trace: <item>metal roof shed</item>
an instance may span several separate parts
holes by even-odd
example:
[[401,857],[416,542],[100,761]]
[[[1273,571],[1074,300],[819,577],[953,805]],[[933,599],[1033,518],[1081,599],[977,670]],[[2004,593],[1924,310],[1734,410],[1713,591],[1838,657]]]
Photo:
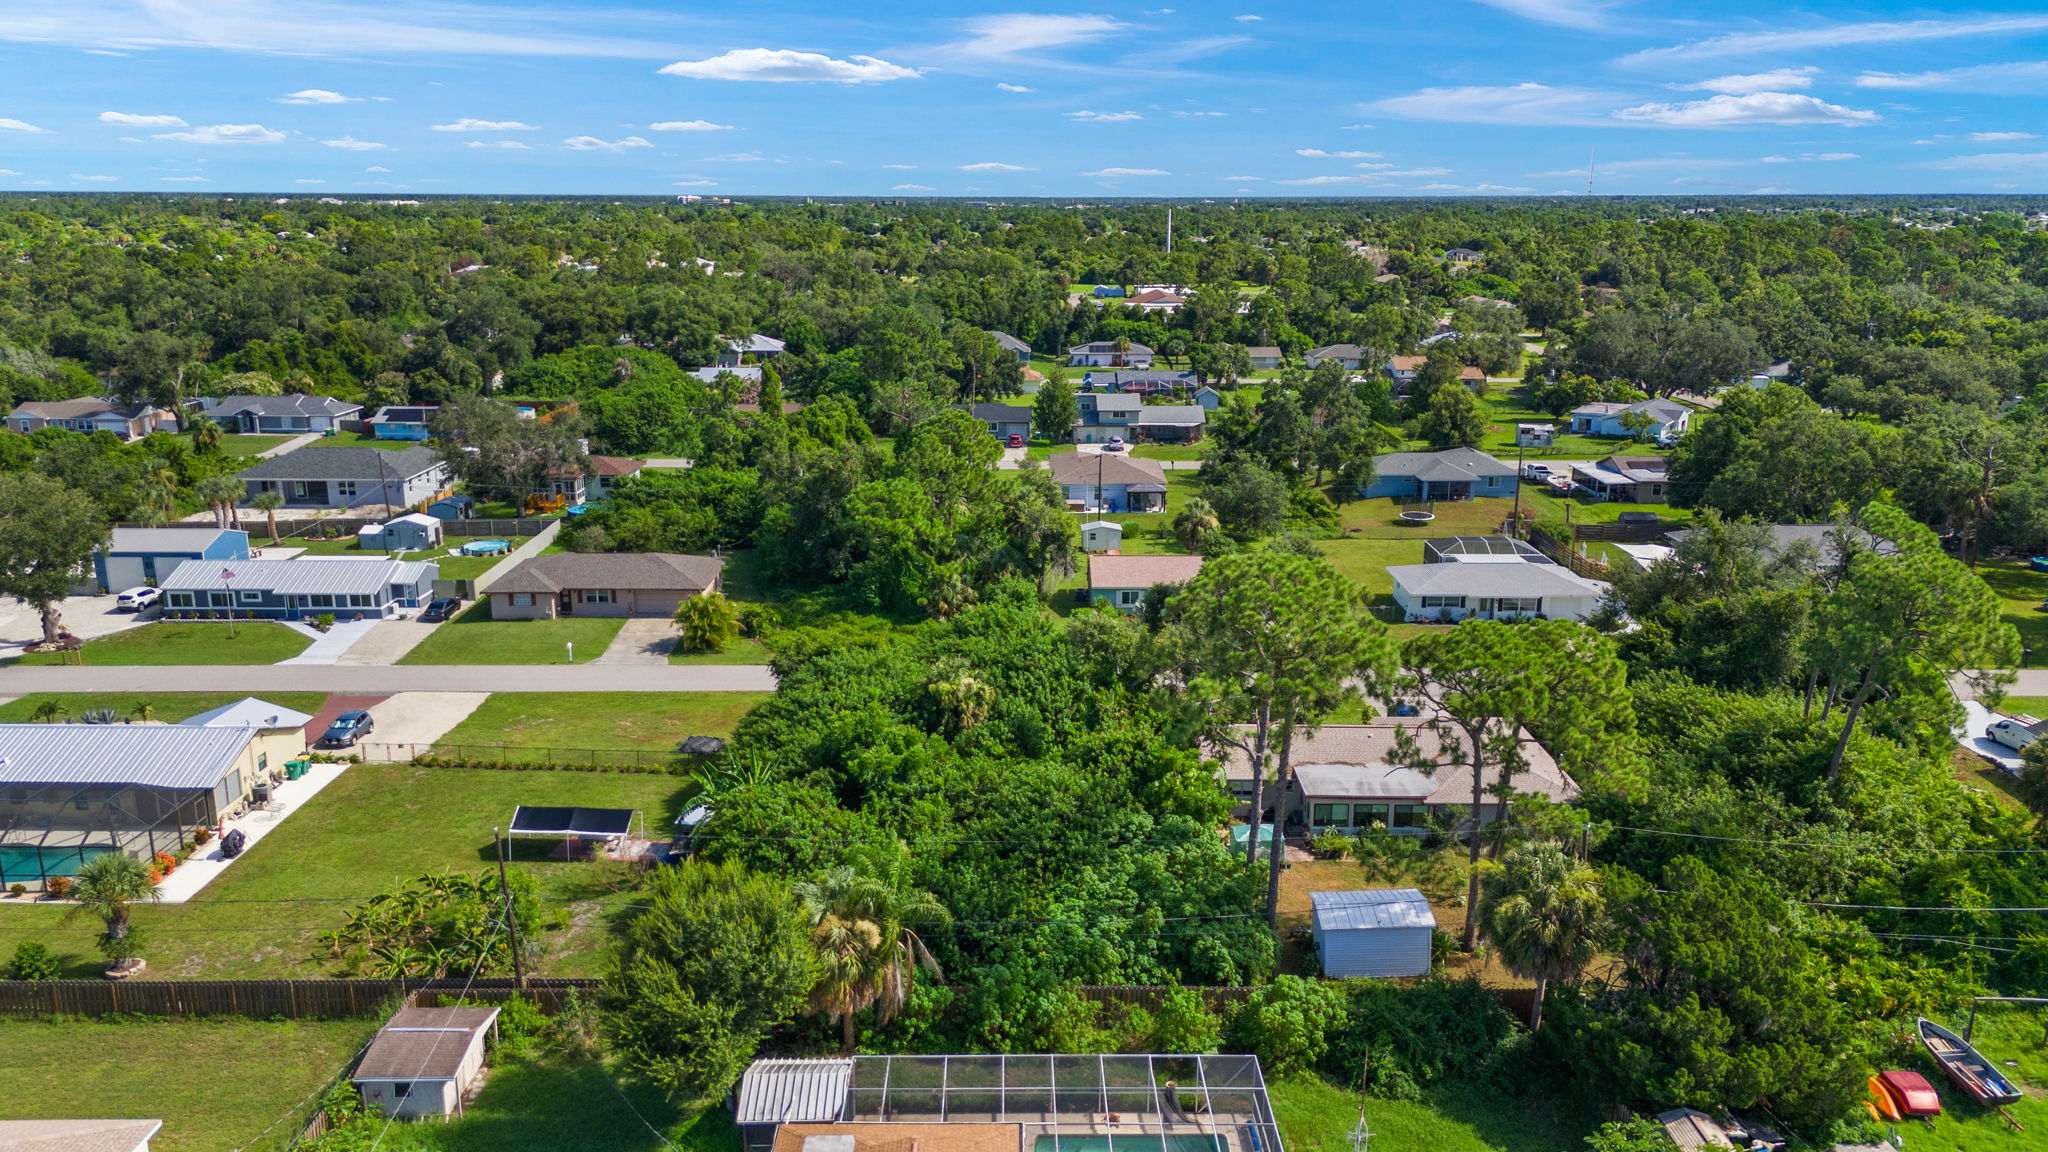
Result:
[[1313,933],[1324,974],[1331,977],[1402,977],[1428,974],[1431,966],[1431,940],[1436,924],[1426,899],[1416,888],[1397,889],[1311,892]]
[[855,1062],[850,1058],[832,1059],[767,1059],[755,1061],[741,1077],[734,1106],[734,1117],[748,1149],[771,1148],[778,1124],[828,1122],[843,1119]]

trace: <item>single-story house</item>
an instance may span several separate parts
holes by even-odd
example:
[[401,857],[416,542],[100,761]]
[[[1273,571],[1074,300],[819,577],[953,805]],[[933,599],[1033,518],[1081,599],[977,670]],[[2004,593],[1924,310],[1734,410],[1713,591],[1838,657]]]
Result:
[[721,375],[729,375],[744,383],[758,385],[764,380],[762,367],[758,364],[730,365],[721,363],[720,365],[702,367],[691,370],[688,374],[706,384],[715,384]]
[[1104,520],[1091,520],[1080,525],[1083,551],[1093,553],[1104,553],[1120,551],[1123,527],[1119,522]]
[[1572,479],[1579,490],[1599,500],[1626,503],[1663,503],[1667,501],[1668,477],[1666,458],[1654,456],[1611,456],[1594,463],[1576,463],[1571,466]]
[[1088,587],[1090,600],[1105,599],[1114,607],[1127,613],[1138,611],[1147,592],[1157,584],[1179,585],[1187,583],[1200,571],[1204,559],[1200,556],[1178,555],[1090,555],[1089,560]]
[[1506,497],[1513,494],[1517,485],[1513,467],[1475,448],[1457,448],[1431,452],[1405,452],[1384,454],[1374,458],[1375,479],[1360,492],[1366,498],[1383,497],[1408,500],[1457,500],[1491,496]]
[[1031,435],[1032,409],[1028,407],[998,403],[978,403],[959,407],[987,426],[989,433],[1000,441],[1005,441],[1014,434],[1028,439]]
[[1284,362],[1284,356],[1281,348],[1277,346],[1247,346],[1245,350],[1254,370],[1274,370],[1280,368]]
[[249,498],[269,489],[283,493],[287,506],[332,508],[377,505],[414,508],[446,494],[452,474],[434,450],[422,446],[395,450],[358,446],[337,446],[314,444],[277,457],[265,459],[236,475],[248,484]]
[[487,1037],[493,1033],[500,1009],[493,1007],[408,1008],[396,1012],[368,1047],[351,1078],[366,1105],[391,1118],[443,1117],[461,1114],[485,1077],[484,1050]]
[[1081,392],[1076,397],[1079,419],[1075,426],[1073,437],[1076,443],[1103,443],[1114,437],[1133,441],[1136,437],[1136,426],[1143,406],[1142,397],[1130,394]]
[[443,539],[443,521],[433,516],[420,513],[409,513],[379,524],[365,525],[358,533],[358,547],[367,550],[409,551],[440,546]]
[[1093,290],[1093,296],[1097,298],[1120,298],[1126,295],[1124,288],[1117,285],[1104,285],[1098,284]]
[[1484,255],[1480,252],[1469,248],[1460,247],[1448,249],[1442,254],[1445,261],[1470,263],[1482,260]]
[[989,335],[993,337],[999,345],[1012,355],[1019,364],[1028,364],[1032,355],[1032,350],[1029,344],[1007,333],[996,330],[988,330]]
[[[187,726],[237,729],[251,734],[257,772],[273,771],[305,751],[310,740],[316,739],[320,733],[307,731],[315,716],[251,696],[193,715],[178,723]],[[261,782],[252,777],[252,783]]]
[[1443,620],[1544,618],[1582,620],[1593,614],[1610,586],[1578,575],[1562,565],[1515,560],[1508,562],[1465,562],[1389,566],[1394,598],[1405,620],[1418,623]]
[[1307,352],[1304,359],[1307,367],[1312,370],[1326,361],[1335,361],[1343,368],[1354,371],[1363,370],[1370,353],[1358,344],[1334,344],[1313,349]]
[[210,560],[185,560],[162,581],[162,612],[166,619],[202,619],[230,613],[236,617],[262,617],[294,620],[331,613],[339,619],[396,617],[400,608],[419,608],[430,600],[439,569],[435,563],[366,557],[312,555],[286,560],[248,560],[224,564]]
[[1204,385],[1195,390],[1191,397],[1191,401],[1207,411],[1214,411],[1221,407],[1222,401],[1222,393],[1212,386]]
[[1517,423],[1516,428],[1516,445],[1522,447],[1549,447],[1553,445],[1556,433],[1556,425],[1541,423]]
[[721,590],[724,561],[720,558],[660,553],[559,553],[526,558],[482,590],[490,599],[492,619],[549,619],[571,615],[606,617],[670,617],[685,599]]
[[1146,312],[1157,312],[1170,315],[1178,311],[1186,302],[1185,296],[1165,289],[1153,288],[1144,290],[1128,298],[1127,304],[1137,307]]
[[145,403],[129,404],[107,397],[86,397],[57,401],[30,401],[21,403],[7,416],[6,427],[25,435],[45,427],[59,427],[85,434],[108,430],[124,441],[139,439],[156,431],[177,431],[178,421],[176,413]]
[[1197,404],[1179,405],[1154,405],[1142,407],[1138,413],[1136,424],[1140,441],[1162,443],[1194,443],[1201,439],[1206,420],[1207,409]]
[[1053,456],[1046,461],[1053,480],[1063,488],[1070,504],[1079,504],[1082,511],[1099,512],[1161,512],[1166,510],[1166,480],[1163,468],[1157,460],[1131,458],[1127,453],[1086,453],[1072,452]]
[[586,458],[586,472],[588,481],[589,497],[594,500],[606,499],[623,480],[640,472],[644,467],[644,461],[628,458],[593,454]]
[[1572,432],[1579,434],[1626,437],[1637,435],[1628,425],[1647,419],[1642,426],[1642,438],[1652,442],[1663,443],[1674,440],[1688,428],[1693,409],[1676,401],[1653,399],[1633,403],[1595,402],[1575,408],[1570,414]]
[[412,405],[408,406],[386,406],[379,409],[366,423],[373,438],[385,440],[424,441],[432,437],[430,423],[438,411],[439,405]]
[[1427,900],[1417,888],[1314,892],[1310,893],[1312,909],[1312,934],[1323,975],[1329,978],[1373,977],[1388,978],[1426,975],[1431,967],[1432,943],[1436,922]]
[[[1312,734],[1296,737],[1291,764],[1301,790],[1285,796],[1285,823],[1307,826],[1311,832],[1329,828],[1352,830],[1372,826],[1421,829],[1428,824],[1431,808],[1470,807],[1473,782],[1470,754],[1456,728],[1436,731],[1426,718],[1379,718],[1357,725],[1327,725]],[[1519,748],[1524,767],[1516,771],[1512,782],[1517,791],[1540,794],[1560,804],[1577,797],[1580,789],[1539,742],[1525,737]],[[1209,749],[1219,762],[1228,790],[1241,800],[1249,801],[1253,776],[1248,757],[1238,748],[1218,744]],[[1399,761],[1398,740],[1412,740],[1417,755],[1435,767],[1427,776]],[[1494,820],[1499,802],[1490,795],[1479,807],[1483,821]],[[1497,784],[1499,768],[1490,756],[1484,785]],[[1261,795],[1272,804],[1270,789]]]
[[0,1121],[0,1148],[8,1152],[149,1152],[151,1141],[164,1122],[158,1119],[53,1119]]
[[1176,389],[1191,389],[1198,386],[1196,374],[1188,370],[1114,370],[1085,372],[1082,383],[1086,391],[1124,393],[1142,396],[1170,393]]
[[786,352],[786,342],[757,332],[742,340],[729,338],[725,341],[726,350],[719,355],[717,362],[719,366],[734,367],[744,365],[758,364]]
[[[1888,555],[1897,555],[1897,544],[1874,537],[1865,529],[1822,523],[1818,524],[1780,524],[1764,526],[1772,538],[1767,550],[1775,557],[1793,548],[1811,548],[1813,565],[1816,569],[1840,563],[1839,533],[1846,532],[1853,545]],[[1681,543],[1697,530],[1689,528],[1681,528],[1665,532],[1664,537],[1674,545]]]
[[200,411],[227,430],[243,433],[300,435],[315,432],[339,431],[343,421],[360,418],[362,405],[322,395],[290,393],[276,396],[260,395],[230,396],[209,402]]
[[1151,347],[1133,342],[1126,342],[1120,351],[1117,341],[1096,341],[1075,346],[1067,349],[1068,365],[1073,367],[1150,368],[1153,362],[1154,351]]
[[[8,830],[0,863],[0,884],[40,886],[47,875],[74,875],[87,859],[118,851],[144,860],[159,851],[178,851],[193,827],[211,824],[235,812],[282,761],[274,757],[277,749],[295,743],[288,737],[279,745],[256,726],[196,724],[0,723],[0,826]],[[304,750],[302,738],[285,755]]]
[[153,585],[186,560],[247,560],[251,554],[246,531],[208,527],[113,528],[108,545],[94,554],[94,572],[98,587],[108,592],[117,592],[141,585]]
[[476,499],[468,493],[453,493],[429,502],[425,509],[428,514],[443,520],[457,520],[470,519],[475,513]]

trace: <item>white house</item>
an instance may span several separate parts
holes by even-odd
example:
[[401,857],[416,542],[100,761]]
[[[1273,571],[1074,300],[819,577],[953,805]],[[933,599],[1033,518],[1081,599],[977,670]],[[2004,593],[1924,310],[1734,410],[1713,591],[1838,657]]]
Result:
[[1393,595],[1406,621],[1425,622],[1444,620],[1542,618],[1583,620],[1592,615],[1610,586],[1572,573],[1568,568],[1552,563],[1534,563],[1517,556],[1461,557],[1458,562],[1391,566],[1387,569],[1393,580]]
[[1368,351],[1357,344],[1335,344],[1312,349],[1304,357],[1306,366],[1312,370],[1325,361],[1334,361],[1347,370],[1357,371],[1364,369]]
[[1628,425],[1643,417],[1649,421],[1644,428],[1645,439],[1660,443],[1674,441],[1688,428],[1693,409],[1683,404],[1666,399],[1653,399],[1630,404],[1611,402],[1595,402],[1580,406],[1570,413],[1571,431],[1578,434],[1627,437],[1635,435]]
[[1248,346],[1245,350],[1252,366],[1255,371],[1275,370],[1281,367],[1284,361],[1282,350],[1279,346]]
[[786,342],[756,332],[743,340],[729,338],[725,341],[726,349],[719,355],[717,363],[722,366],[736,366],[748,364],[756,364],[779,355],[786,351]]
[[1312,930],[1324,976],[1334,978],[1367,977],[1385,978],[1427,975],[1431,966],[1431,945],[1436,923],[1426,898],[1416,888],[1311,892]]
[[1068,366],[1106,368],[1150,368],[1153,364],[1154,351],[1151,347],[1128,341],[1121,351],[1116,341],[1097,341],[1068,348]]

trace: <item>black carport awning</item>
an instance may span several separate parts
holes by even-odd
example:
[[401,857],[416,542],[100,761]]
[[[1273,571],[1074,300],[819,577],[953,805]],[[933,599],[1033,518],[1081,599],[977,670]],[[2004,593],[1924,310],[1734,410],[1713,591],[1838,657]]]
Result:
[[634,811],[629,809],[518,806],[509,832],[515,835],[607,837],[624,835],[629,831]]

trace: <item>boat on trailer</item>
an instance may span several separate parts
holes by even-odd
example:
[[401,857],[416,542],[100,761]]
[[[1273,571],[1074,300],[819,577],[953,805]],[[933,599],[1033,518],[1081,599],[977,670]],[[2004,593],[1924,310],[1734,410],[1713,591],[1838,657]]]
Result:
[[1994,1107],[2017,1102],[2023,1094],[1982,1055],[1957,1034],[1924,1018],[1915,1021],[1923,1043],[1952,1081],[1967,1094],[1984,1105]]

